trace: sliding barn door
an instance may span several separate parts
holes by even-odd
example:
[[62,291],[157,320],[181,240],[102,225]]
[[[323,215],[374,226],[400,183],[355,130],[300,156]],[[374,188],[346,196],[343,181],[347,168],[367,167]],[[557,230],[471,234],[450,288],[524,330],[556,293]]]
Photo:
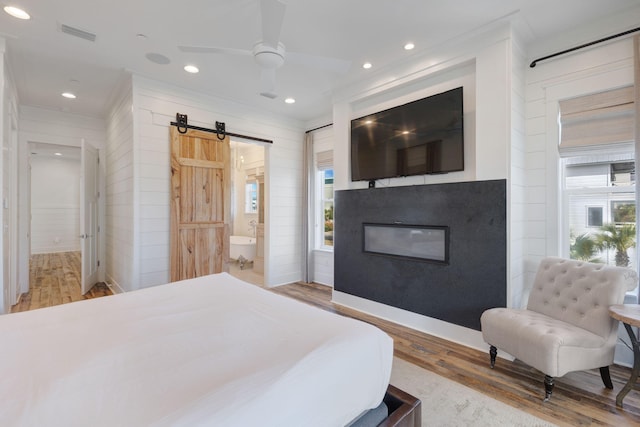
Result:
[[226,271],[229,254],[229,235],[231,191],[230,172],[230,152],[229,137],[219,140],[215,133],[190,130],[181,135],[173,125],[170,129],[171,135],[171,193],[170,268],[171,282]]

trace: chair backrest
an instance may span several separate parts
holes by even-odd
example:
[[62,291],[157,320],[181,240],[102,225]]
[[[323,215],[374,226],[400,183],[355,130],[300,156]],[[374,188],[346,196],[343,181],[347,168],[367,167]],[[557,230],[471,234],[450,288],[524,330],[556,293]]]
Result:
[[543,259],[540,264],[528,302],[527,309],[541,313],[551,317],[580,327],[605,338],[610,335],[615,325],[609,314],[608,309],[610,305],[623,303],[626,292],[635,289],[639,280],[636,272],[630,269],[552,257]]

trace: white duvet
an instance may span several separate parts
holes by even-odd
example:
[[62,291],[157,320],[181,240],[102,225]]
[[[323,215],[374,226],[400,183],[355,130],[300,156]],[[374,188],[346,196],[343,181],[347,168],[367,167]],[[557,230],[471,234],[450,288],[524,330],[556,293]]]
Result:
[[343,426],[362,412],[379,404],[389,382],[393,348],[392,340],[380,330],[368,324],[339,316],[269,292],[222,273],[133,292],[27,312],[0,316],[0,426],[285,426]]

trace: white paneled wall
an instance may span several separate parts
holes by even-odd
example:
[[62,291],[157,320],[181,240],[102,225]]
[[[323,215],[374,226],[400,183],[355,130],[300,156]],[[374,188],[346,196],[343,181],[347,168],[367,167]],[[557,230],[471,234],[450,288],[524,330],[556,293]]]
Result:
[[140,214],[135,220],[139,223],[139,244],[137,248],[140,260],[139,287],[146,287],[166,283],[169,279],[169,201],[170,179],[169,136],[169,123],[175,121],[176,113],[187,114],[190,124],[210,128],[215,127],[215,121],[225,122],[229,132],[274,140],[273,144],[265,144],[265,283],[270,286],[298,281],[301,277],[300,249],[303,128],[301,123],[249,110],[243,105],[186,91],[176,87],[137,76],[133,76],[134,141],[135,151],[136,191],[140,198],[134,199]]
[[104,159],[106,166],[106,212],[105,221],[107,281],[126,291],[134,290],[139,287],[135,274],[137,266],[136,236],[134,232],[134,214],[135,210],[134,197],[134,143],[131,82],[129,80],[122,88],[109,114],[107,128],[107,141]]
[[524,207],[525,193],[525,156],[526,150],[525,127],[525,72],[526,62],[525,53],[515,33],[511,40],[511,104],[510,119],[511,123],[510,146],[510,164],[508,197],[509,201],[508,218],[509,235],[508,253],[510,258],[509,267],[510,284],[507,299],[508,307],[521,307],[526,296],[524,292],[524,285],[525,227],[525,211]]
[[559,142],[558,103],[562,100],[633,84],[633,58],[632,39],[628,38],[605,44],[564,57],[560,57],[531,69],[527,67],[526,78],[526,192],[524,201],[526,256],[525,270],[527,287],[531,286],[539,261],[546,256],[556,256],[564,254],[559,235],[561,231],[560,202],[559,158],[557,146]]
[[20,130],[21,138],[27,142],[47,143],[79,147],[81,138],[100,149],[104,148],[106,137],[105,120],[36,107],[22,106],[20,110]]
[[32,156],[31,161],[31,254],[73,251],[80,251],[80,217],[80,162],[78,158],[74,159],[56,158],[45,156]]

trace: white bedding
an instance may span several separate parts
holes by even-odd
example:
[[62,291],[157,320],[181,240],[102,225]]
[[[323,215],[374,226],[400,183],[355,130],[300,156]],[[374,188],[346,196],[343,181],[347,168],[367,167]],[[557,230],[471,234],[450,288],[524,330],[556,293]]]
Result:
[[133,292],[32,311],[0,316],[0,426],[279,426],[343,426],[366,409],[376,407],[381,401],[389,381],[393,352],[392,339],[373,326],[324,311],[256,287],[222,273]]

